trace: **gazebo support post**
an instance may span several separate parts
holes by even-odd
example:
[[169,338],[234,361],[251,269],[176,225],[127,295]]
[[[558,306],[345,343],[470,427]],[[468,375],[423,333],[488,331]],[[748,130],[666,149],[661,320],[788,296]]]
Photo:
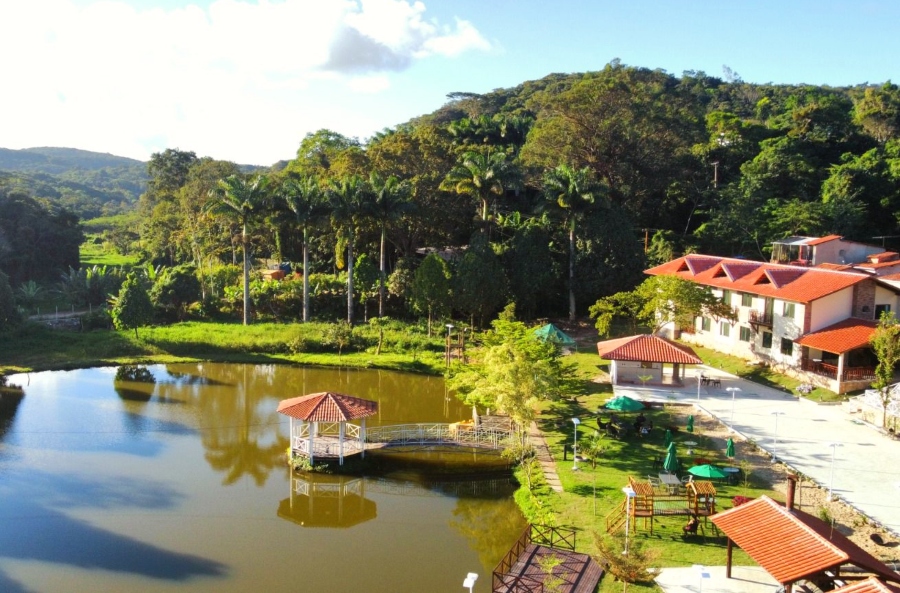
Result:
[[345,422],[340,422],[339,425],[339,465],[343,465],[344,455],[344,446],[345,426]]
[[361,457],[364,459],[365,455],[366,430],[366,420],[364,416],[361,420],[361,425],[359,434],[360,442]]
[[[836,377],[837,387],[838,387],[837,391],[840,392],[840,384],[843,380],[844,369],[845,363],[845,359],[848,353],[844,352],[839,355],[838,360],[838,365]],[[789,593],[786,589],[785,593]]]
[[727,538],[726,551],[726,578],[732,578],[732,565],[733,543],[731,538]]
[[310,422],[308,428],[308,449],[309,463],[312,467],[314,460],[314,436],[318,429],[317,422]]

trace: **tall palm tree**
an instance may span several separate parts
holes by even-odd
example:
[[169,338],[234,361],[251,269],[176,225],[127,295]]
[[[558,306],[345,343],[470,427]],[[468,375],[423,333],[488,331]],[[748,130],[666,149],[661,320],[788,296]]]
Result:
[[380,228],[379,299],[379,317],[383,316],[383,305],[385,289],[385,239],[387,226],[412,209],[411,194],[409,184],[392,175],[385,179],[378,172],[372,172],[369,181],[372,191],[372,200],[368,208],[368,212]]
[[463,154],[460,158],[457,165],[448,173],[441,185],[441,189],[448,191],[453,191],[461,195],[468,195],[481,204],[481,220],[487,228],[489,201],[495,196],[501,196],[516,185],[517,172],[505,151],[490,151],[484,152],[471,151]]
[[366,203],[370,190],[365,180],[356,174],[337,180],[331,180],[326,192],[332,225],[340,234],[339,239],[346,241],[348,279],[347,289],[348,323],[353,324],[353,269],[354,247],[356,230],[365,213]]
[[303,321],[307,322],[309,318],[309,278],[308,255],[308,241],[309,229],[322,215],[324,211],[324,195],[317,178],[312,176],[289,177],[281,184],[280,196],[289,210],[295,215],[295,221],[302,227],[303,239]]
[[216,187],[209,192],[211,199],[205,208],[208,213],[238,218],[242,229],[243,271],[243,325],[249,325],[249,258],[248,254],[249,240],[247,231],[248,223],[254,215],[260,215],[268,206],[269,196],[267,189],[269,178],[263,175],[258,175],[251,178],[241,175],[231,175],[219,181]]
[[569,236],[569,319],[574,321],[576,314],[576,307],[574,290],[576,238],[576,226],[594,206],[600,194],[598,185],[594,182],[589,167],[577,170],[567,165],[560,165],[546,174],[543,183],[543,191],[547,201],[561,210]]

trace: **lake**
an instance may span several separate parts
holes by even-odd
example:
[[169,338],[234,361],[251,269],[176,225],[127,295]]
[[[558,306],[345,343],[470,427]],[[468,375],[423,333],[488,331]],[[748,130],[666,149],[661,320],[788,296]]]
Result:
[[[335,391],[379,402],[379,413],[366,421],[369,426],[413,422],[454,422],[472,417],[470,409],[446,393],[443,378],[393,372],[209,363],[142,366],[124,374],[113,367],[13,375],[8,381],[24,388],[24,396],[0,395],[0,590],[7,592],[251,592],[415,592],[460,591],[467,572],[479,572],[476,591],[490,591],[490,572],[526,525],[511,497],[514,488],[506,474],[495,471],[504,464],[495,453],[436,452],[428,448],[401,454],[379,452],[380,465],[398,469],[367,476],[292,474],[286,464],[289,420],[275,411],[279,400],[315,392]],[[452,479],[421,468],[471,464],[481,479]]]

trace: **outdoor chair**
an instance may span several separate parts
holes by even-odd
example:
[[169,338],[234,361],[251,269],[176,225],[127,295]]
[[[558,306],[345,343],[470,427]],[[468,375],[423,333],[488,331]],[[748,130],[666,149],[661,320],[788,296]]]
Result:
[[658,491],[662,491],[664,489],[661,480],[656,476],[648,475],[648,480],[653,488]]

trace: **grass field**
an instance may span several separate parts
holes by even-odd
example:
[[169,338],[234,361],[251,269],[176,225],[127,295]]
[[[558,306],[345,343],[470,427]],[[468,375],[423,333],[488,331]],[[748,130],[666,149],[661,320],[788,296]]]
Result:
[[106,248],[102,245],[89,241],[85,241],[80,247],[80,262],[82,267],[87,267],[95,265],[117,266],[128,267],[137,265],[138,261],[138,256],[127,256]]

